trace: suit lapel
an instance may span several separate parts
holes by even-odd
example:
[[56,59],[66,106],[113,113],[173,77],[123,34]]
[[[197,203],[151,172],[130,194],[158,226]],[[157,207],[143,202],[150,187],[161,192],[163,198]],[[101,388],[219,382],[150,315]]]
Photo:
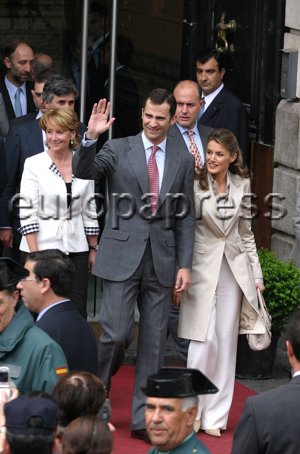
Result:
[[187,151],[185,146],[179,147],[177,142],[173,134],[169,134],[167,138],[164,171],[160,192],[159,196],[158,209],[162,204],[165,199],[167,193],[169,193],[172,186],[180,165],[180,153],[184,152],[186,153]]
[[129,138],[129,142],[130,150],[128,154],[128,158],[135,173],[136,177],[141,189],[142,194],[149,193],[149,184],[147,164],[145,155],[143,142],[141,136],[141,132],[136,136]]
[[204,112],[200,119],[200,123],[202,124],[206,124],[213,116],[214,118],[215,113],[221,108],[224,101],[223,97],[225,88],[223,88],[214,99],[212,102]]
[[[228,218],[223,220],[219,215],[218,217],[217,203],[210,180],[209,180],[209,189],[206,191],[200,191],[195,194],[200,200],[204,200],[203,202],[203,206],[211,218],[219,229],[224,232],[229,228],[239,209],[240,205],[243,195],[243,190],[242,186],[239,180],[237,180],[230,172],[228,172],[230,185],[229,200],[228,214],[227,212]],[[222,207],[222,202],[220,202],[220,203]]]
[[206,211],[215,224],[221,232],[224,232],[224,225],[223,220],[220,219],[217,215],[217,206],[216,199],[211,186],[210,181],[209,184],[209,189],[206,191],[202,191],[196,192],[196,196],[200,199],[200,203],[202,203],[202,211],[204,207]]
[[231,207],[229,210],[229,218],[224,220],[224,229],[227,230],[231,224],[236,215],[238,210],[239,210],[243,195],[243,188],[241,184],[241,181],[234,178],[234,175],[229,172],[230,189],[229,196],[229,203]]

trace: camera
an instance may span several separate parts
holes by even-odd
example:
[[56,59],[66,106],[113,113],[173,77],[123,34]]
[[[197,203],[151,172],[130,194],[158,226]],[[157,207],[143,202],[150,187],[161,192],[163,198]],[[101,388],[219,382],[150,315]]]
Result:
[[10,397],[11,393],[10,386],[10,380],[9,367],[3,366],[1,367],[0,368],[0,392],[3,391],[6,393],[7,397]]

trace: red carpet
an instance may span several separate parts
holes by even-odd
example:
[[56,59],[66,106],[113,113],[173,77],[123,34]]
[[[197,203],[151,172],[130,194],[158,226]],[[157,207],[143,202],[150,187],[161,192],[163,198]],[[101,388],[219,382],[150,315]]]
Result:
[[[122,366],[119,372],[113,378],[111,391],[110,395],[112,407],[112,422],[116,428],[114,435],[115,442],[114,445],[114,452],[120,454],[147,454],[151,447],[142,441],[130,438],[131,407],[134,371],[134,366]],[[205,435],[202,431],[200,435],[201,440],[213,454],[230,454],[232,443],[233,432],[241,414],[244,404],[245,399],[250,396],[255,394],[255,392],[236,381],[233,403],[229,418],[228,430],[223,433],[221,438],[216,438]]]

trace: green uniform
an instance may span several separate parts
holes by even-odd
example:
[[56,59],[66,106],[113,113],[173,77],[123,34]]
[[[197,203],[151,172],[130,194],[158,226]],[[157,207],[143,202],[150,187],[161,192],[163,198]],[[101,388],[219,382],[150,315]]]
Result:
[[23,304],[19,301],[16,312],[12,320],[6,328],[0,335],[0,366],[8,366],[10,369],[10,378],[21,393],[25,393],[29,391],[36,390],[45,391],[51,393],[53,388],[56,383],[59,376],[67,372],[67,361],[64,354],[59,345],[44,332],[36,326],[30,313]]
[[[195,433],[193,433],[193,435],[189,437],[180,445],[174,449],[170,451],[168,451],[168,454],[210,454],[210,452],[201,441],[200,441]],[[154,448],[150,450],[148,454],[157,454],[161,452],[155,448]]]

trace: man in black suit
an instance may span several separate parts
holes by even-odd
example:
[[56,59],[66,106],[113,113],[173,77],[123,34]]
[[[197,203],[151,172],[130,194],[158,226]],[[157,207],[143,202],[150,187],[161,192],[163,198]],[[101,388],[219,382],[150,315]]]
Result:
[[[7,72],[3,80],[0,81],[0,91],[2,94],[9,122],[14,118],[31,112],[35,112],[36,108],[34,104],[30,90],[33,88],[32,77],[32,67],[34,60],[34,54],[32,48],[27,44],[25,42],[14,39],[6,43],[2,51],[3,62],[7,70]],[[20,111],[16,105],[16,97],[19,96],[20,104]]]
[[235,95],[225,88],[223,82],[223,78],[225,74],[225,55],[214,49],[210,49],[200,53],[196,58],[196,73],[197,81],[201,89],[204,103],[200,113],[199,123],[214,128],[227,128],[235,134],[242,152],[245,163],[247,164],[249,143],[248,132],[248,122],[247,113],[244,105]]
[[[12,254],[15,259],[19,261],[19,256],[18,252],[20,240],[20,236],[17,230],[19,226],[18,210],[13,213],[10,209],[10,202],[13,196],[18,192],[22,175],[25,159],[30,156],[37,154],[47,149],[43,132],[39,125],[39,119],[34,118],[27,121],[19,119],[11,125],[4,147],[4,151],[6,167],[6,183],[2,194],[0,198],[0,239],[4,247],[9,248],[13,248]],[[78,91],[75,85],[72,81],[58,74],[53,74],[47,81],[44,86],[42,95],[43,107],[46,109],[62,107],[74,110],[76,100],[78,96]],[[86,128],[85,125],[81,124],[79,132],[82,136]]]
[[288,359],[292,369],[292,380],[287,384],[247,399],[243,413],[235,430],[233,443],[232,454],[265,454],[269,453],[276,454],[298,454],[300,451],[300,436],[299,438],[300,426],[299,412],[300,404],[300,311],[296,311],[292,316],[288,324],[286,344]]
[[21,292],[21,296],[26,306],[33,312],[38,314],[36,322],[37,326],[43,330],[60,345],[66,357],[70,370],[84,370],[95,374],[97,371],[97,343],[95,335],[85,319],[81,316],[76,307],[70,300],[70,296],[72,289],[72,285],[77,285],[72,280],[74,269],[73,265],[69,258],[62,252],[56,249],[52,249],[34,252],[29,254],[24,267],[30,272],[29,277],[25,280],[21,280],[18,285],[18,288]]

